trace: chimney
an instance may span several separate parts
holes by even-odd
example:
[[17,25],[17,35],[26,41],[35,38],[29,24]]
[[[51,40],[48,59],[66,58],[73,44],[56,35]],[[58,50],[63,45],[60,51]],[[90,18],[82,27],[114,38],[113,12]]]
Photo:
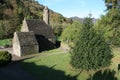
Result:
[[43,11],[43,19],[46,24],[49,25],[49,10],[47,6],[46,5]]

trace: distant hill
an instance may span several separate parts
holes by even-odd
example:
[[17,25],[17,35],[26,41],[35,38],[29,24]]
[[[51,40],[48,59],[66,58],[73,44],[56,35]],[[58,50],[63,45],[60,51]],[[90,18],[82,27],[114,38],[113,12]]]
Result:
[[83,22],[84,19],[82,18],[80,18],[76,16],[75,17],[71,17],[72,20],[75,21]]
[[[74,21],[78,21],[82,23],[84,20],[84,18],[80,18],[76,16],[74,17],[69,18],[72,19]],[[93,23],[96,23],[98,19],[93,18]]]
[[[13,34],[15,31],[19,31],[20,29],[20,27],[25,16],[28,19],[42,19],[43,13],[44,5],[41,4],[34,0],[0,0],[0,39],[4,38],[8,38],[13,36]],[[71,19],[67,18],[63,16],[59,13],[57,13],[52,10],[50,10],[50,23],[53,29],[54,28],[56,27],[60,24],[62,24],[62,26],[66,24],[68,24],[72,22]]]

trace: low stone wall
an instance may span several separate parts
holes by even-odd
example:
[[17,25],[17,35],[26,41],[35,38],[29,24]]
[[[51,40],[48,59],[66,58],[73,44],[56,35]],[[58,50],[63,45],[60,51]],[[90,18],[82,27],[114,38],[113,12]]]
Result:
[[65,43],[62,42],[60,48],[65,51],[70,51],[70,47]]
[[13,54],[13,49],[11,48],[4,48],[0,49],[0,51],[7,51],[12,54]]
[[12,46],[10,45],[6,45],[4,46],[0,46],[0,49],[8,48],[12,48]]

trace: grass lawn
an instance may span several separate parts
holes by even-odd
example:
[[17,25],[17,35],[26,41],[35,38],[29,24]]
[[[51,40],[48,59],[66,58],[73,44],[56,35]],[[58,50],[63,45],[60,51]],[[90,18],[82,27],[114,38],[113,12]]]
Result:
[[[52,50],[41,53],[42,54],[44,54],[37,57],[29,59],[23,61],[22,64],[23,68],[34,75],[34,76],[38,77],[39,80],[90,80],[90,76],[89,76],[88,72],[84,71],[81,72],[81,70],[75,70],[71,67],[69,63],[70,61],[70,54],[66,52],[64,52],[59,49],[54,49],[56,50]],[[93,79],[91,80],[120,80],[120,71],[118,74],[117,67],[118,63],[120,63],[120,54],[119,49],[114,49],[114,53],[115,55],[113,59],[111,60],[113,61],[112,65],[108,68],[104,70],[99,70],[93,74]]]
[[3,39],[5,40],[0,40],[0,46],[11,45],[12,41],[11,40],[13,39]]

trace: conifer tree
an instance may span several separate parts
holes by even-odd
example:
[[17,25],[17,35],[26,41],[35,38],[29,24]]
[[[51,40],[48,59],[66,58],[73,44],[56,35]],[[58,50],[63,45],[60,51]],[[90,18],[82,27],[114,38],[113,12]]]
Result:
[[84,28],[82,28],[80,33],[78,39],[77,38],[74,46],[71,50],[71,62],[70,62],[73,67],[77,69],[80,69],[88,71],[93,70],[99,69],[110,65],[112,56],[111,52],[111,48],[109,46],[105,41],[103,37],[99,34],[98,35],[92,27],[93,25],[92,20],[91,18],[87,18],[84,20],[83,27]]

